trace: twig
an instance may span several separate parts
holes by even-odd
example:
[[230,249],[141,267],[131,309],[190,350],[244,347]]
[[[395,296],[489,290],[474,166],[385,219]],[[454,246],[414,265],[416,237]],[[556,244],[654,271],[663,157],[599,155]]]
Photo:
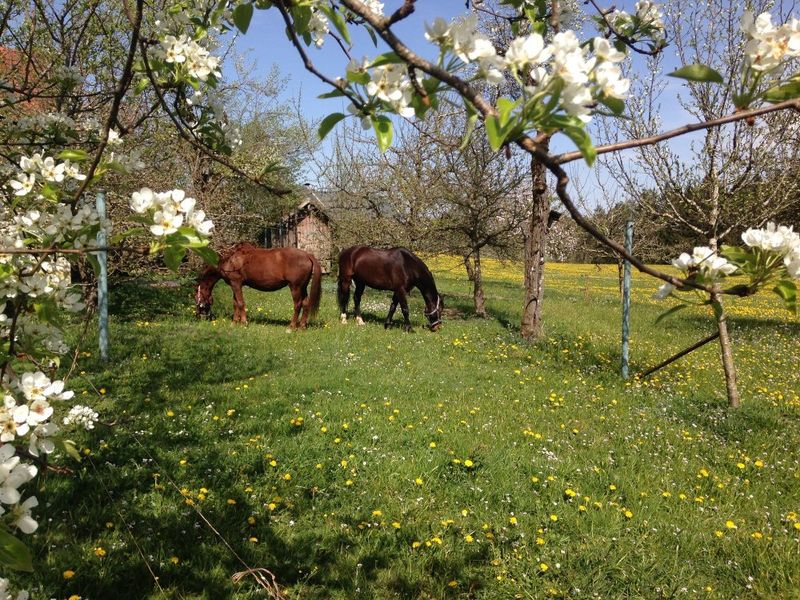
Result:
[[[656,135],[595,147],[597,155],[650,145],[692,132],[711,128],[776,112],[790,108],[800,111],[800,99],[792,99],[764,107],[743,111],[738,111],[720,118],[689,124]],[[565,153],[553,157],[556,163],[565,164],[583,158],[580,151]]]

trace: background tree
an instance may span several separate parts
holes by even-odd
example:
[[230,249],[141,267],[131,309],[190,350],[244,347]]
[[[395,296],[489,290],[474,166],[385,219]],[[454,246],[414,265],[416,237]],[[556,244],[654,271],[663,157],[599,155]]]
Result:
[[[621,153],[615,154],[608,165],[623,189],[633,196],[637,212],[656,223],[662,232],[689,231],[695,243],[704,243],[716,252],[724,240],[734,240],[749,224],[761,225],[791,207],[798,207],[800,184],[790,171],[774,168],[788,159],[790,164],[796,162],[800,148],[796,142],[797,120],[791,113],[777,113],[757,122],[739,121],[723,127],[706,129],[681,150],[665,144],[637,147],[632,161]],[[744,57],[741,13],[722,0],[707,0],[699,3],[677,0],[668,6],[666,16],[672,35],[671,40],[681,64],[703,64],[715,69],[726,83],[721,85],[689,81],[678,95],[678,102],[685,112],[700,121],[708,121],[726,114],[740,92],[737,86]],[[623,138],[641,138],[656,134],[663,125],[663,98],[667,83],[653,75],[662,70],[663,56],[650,58],[651,77],[635,79],[628,110],[638,118],[615,121]],[[739,398],[724,310],[716,314],[730,398]],[[759,12],[771,3],[756,2],[749,6]],[[652,187],[652,192],[636,194],[643,187]],[[721,296],[716,304],[722,309]]]

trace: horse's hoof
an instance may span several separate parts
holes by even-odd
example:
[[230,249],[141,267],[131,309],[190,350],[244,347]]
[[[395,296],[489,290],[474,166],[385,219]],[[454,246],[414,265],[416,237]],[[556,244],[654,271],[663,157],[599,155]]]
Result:
[[384,324],[384,328],[388,330],[391,326],[391,323],[385,322]]
[[344,313],[342,313],[340,317],[340,321],[342,325],[347,324],[347,315]]
[[365,323],[361,317],[359,316],[355,318],[358,325],[365,325]]
[[288,328],[284,331],[288,334],[290,334],[294,332],[294,329],[292,328]]

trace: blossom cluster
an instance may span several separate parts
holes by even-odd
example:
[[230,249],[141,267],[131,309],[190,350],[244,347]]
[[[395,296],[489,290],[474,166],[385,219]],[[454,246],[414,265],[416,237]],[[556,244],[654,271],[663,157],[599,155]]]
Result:
[[[714,282],[725,276],[732,275],[738,270],[737,266],[721,256],[709,247],[703,246],[694,247],[692,254],[683,253],[677,258],[671,261],[673,266],[681,270],[685,277],[699,276],[701,280],[708,282]],[[676,288],[673,284],[667,283],[662,285],[654,295],[655,299],[663,299],[670,295]]]
[[38,180],[45,182],[62,183],[66,178],[78,181],[85,181],[86,175],[79,172],[78,166],[68,160],[59,163],[52,157],[43,157],[38,152],[31,156],[22,156],[19,163],[21,171],[7,184],[12,189],[15,196],[26,196],[32,192]]
[[179,36],[169,35],[160,40],[159,49],[160,57],[166,62],[184,66],[191,77],[205,82],[211,74],[215,77],[221,77],[219,69],[220,59],[210,54],[208,50],[184,34]]
[[31,535],[39,526],[32,516],[32,509],[39,505],[36,496],[31,496],[23,501],[19,488],[34,478],[38,469],[33,465],[22,461],[13,442],[19,442],[27,435],[28,452],[35,457],[41,453],[50,454],[56,449],[52,437],[60,431],[57,425],[49,421],[54,411],[51,402],[67,400],[73,397],[74,393],[65,389],[65,383],[60,380],[51,380],[41,371],[23,373],[17,380],[3,379],[3,403],[0,409],[0,442],[6,442],[0,449],[0,515],[6,514],[8,506],[11,513],[11,524],[24,533]]
[[542,35],[535,33],[512,40],[504,56],[500,56],[489,39],[477,29],[478,23],[477,15],[457,18],[449,24],[439,17],[432,25],[426,25],[426,38],[440,47],[443,52],[449,50],[465,63],[474,63],[478,66],[476,76],[494,84],[502,83],[506,68],[525,85],[526,93],[541,100],[548,95],[557,95],[561,107],[569,114],[577,117],[584,122],[588,122],[597,97],[625,100],[630,86],[629,80],[623,77],[619,63],[625,58],[625,54],[615,49],[606,38],[598,37],[591,42],[593,56],[589,56],[590,46],[581,44],[574,32],[569,30],[556,34],[550,44],[546,44]]
[[748,39],[744,49],[746,65],[754,71],[761,72],[771,71],[779,67],[784,60],[800,56],[800,21],[795,18],[790,19],[787,23],[777,27],[772,23],[772,16],[766,11],[755,18],[751,11],[745,10],[741,20],[741,28]]
[[178,231],[180,227],[185,225],[191,227],[201,236],[208,237],[213,229],[213,221],[205,219],[205,211],[196,208],[196,199],[186,196],[184,190],[176,189],[165,192],[157,193],[148,188],[142,188],[131,195],[130,205],[131,209],[138,214],[149,214],[152,218],[153,222],[149,227],[151,233],[157,237],[164,237]]
[[609,21],[617,32],[627,37],[634,37],[639,33],[643,33],[651,37],[658,44],[665,43],[663,16],[658,5],[650,0],[641,0],[635,4],[635,16],[621,10],[614,10],[609,17]]
[[82,426],[84,429],[89,430],[93,429],[95,424],[99,417],[98,413],[87,406],[81,405],[75,405],[70,410],[67,416],[63,420],[64,425],[76,424]]
[[792,227],[779,226],[771,222],[766,227],[758,229],[752,227],[742,234],[742,239],[746,246],[757,251],[770,254],[779,260],[782,259],[789,276],[795,279],[800,279],[800,234],[794,232]]
[[0,578],[0,600],[29,600],[30,596],[29,591],[18,591],[16,594],[9,589],[10,583],[8,579],[4,578]]

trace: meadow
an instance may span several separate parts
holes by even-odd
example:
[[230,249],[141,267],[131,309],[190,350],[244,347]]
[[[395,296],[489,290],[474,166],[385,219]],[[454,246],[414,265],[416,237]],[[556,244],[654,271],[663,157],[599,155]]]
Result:
[[[71,472],[49,473],[41,482],[41,513],[49,516],[32,538],[37,564],[33,598],[269,598],[253,576],[231,577],[249,569],[268,569],[286,599],[576,598],[800,598],[800,325],[771,297],[730,301],[731,319],[743,406],[734,412],[727,407],[717,345],[709,345],[648,378],[620,379],[620,304],[615,267],[549,264],[546,279],[544,337],[529,345],[518,336],[522,273],[520,265],[486,263],[487,320],[472,316],[470,285],[457,261],[441,258],[430,261],[446,303],[444,327],[436,334],[423,328],[422,301],[416,292],[411,305],[414,334],[382,327],[390,297],[369,289],[364,296],[365,326],[339,324],[333,277],[325,278],[320,318],[306,332],[285,333],[291,309],[288,291],[246,294],[250,325],[233,326],[230,290],[222,283],[215,289],[215,321],[194,320],[191,281],[177,288],[118,283],[111,291],[111,361],[106,365],[96,357],[90,332],[69,384],[98,407],[102,423],[79,440],[82,462],[62,462]],[[632,304],[631,372],[637,374],[714,331],[710,316],[701,308],[684,311],[655,325],[655,318],[672,304],[650,298],[658,284],[637,275]]]

